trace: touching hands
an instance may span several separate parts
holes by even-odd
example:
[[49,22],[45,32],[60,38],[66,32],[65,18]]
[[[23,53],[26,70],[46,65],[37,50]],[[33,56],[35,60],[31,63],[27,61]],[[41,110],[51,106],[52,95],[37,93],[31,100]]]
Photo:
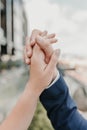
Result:
[[30,78],[29,80],[31,85],[32,83],[32,87],[33,91],[35,91],[38,95],[39,97],[41,93],[49,84],[50,84],[53,78],[54,73],[58,60],[59,53],[58,50],[54,51],[52,55],[48,64],[45,63],[44,58],[45,58],[44,54],[38,45],[36,44],[33,49],[33,54],[31,58],[30,73]]
[[54,33],[52,34],[48,34],[47,31],[42,32],[38,30],[33,30],[33,31],[30,38],[26,38],[26,42],[25,51],[23,52],[25,52],[24,56],[25,62],[26,64],[30,64],[31,63],[31,59],[33,52],[33,47],[37,42],[37,44],[43,51],[45,55],[45,61],[48,63],[53,52],[53,49],[51,44],[58,42],[57,41],[56,37],[55,39],[55,34]]
[[55,38],[55,34],[47,34],[47,31],[42,32],[38,30],[34,30],[31,36],[29,41],[29,38],[27,38],[26,42],[24,58],[25,58],[25,63],[29,65],[30,65],[30,80],[29,80],[33,85],[32,90],[34,86],[34,91],[38,91],[37,92],[39,95],[52,81],[57,75],[57,71],[56,66],[58,61],[58,57],[60,52],[61,51],[57,50],[54,51],[51,44],[57,42],[57,39]]

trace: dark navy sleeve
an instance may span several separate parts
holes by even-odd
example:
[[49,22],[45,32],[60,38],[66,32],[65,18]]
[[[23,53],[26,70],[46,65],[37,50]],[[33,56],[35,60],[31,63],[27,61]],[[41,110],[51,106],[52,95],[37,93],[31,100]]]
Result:
[[77,107],[75,103],[69,94],[69,91],[67,86],[62,76],[60,76],[60,77],[51,87],[47,89],[41,94],[40,99],[40,100],[47,112],[48,117],[50,120],[55,130],[87,130],[87,120],[83,118],[77,110]]

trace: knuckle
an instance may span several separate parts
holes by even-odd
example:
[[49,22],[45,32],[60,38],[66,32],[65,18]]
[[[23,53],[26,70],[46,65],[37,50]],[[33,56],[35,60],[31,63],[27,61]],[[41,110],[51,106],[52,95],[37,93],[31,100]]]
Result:
[[49,48],[49,46],[50,46],[48,41],[44,40],[44,42],[45,48]]

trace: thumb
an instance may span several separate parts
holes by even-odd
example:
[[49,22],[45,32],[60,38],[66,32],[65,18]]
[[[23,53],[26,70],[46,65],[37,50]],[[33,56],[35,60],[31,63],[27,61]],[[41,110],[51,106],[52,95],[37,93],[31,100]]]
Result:
[[48,63],[51,56],[53,52],[53,49],[51,45],[50,46],[50,42],[49,39],[44,39],[43,37],[39,36],[37,36],[37,43],[39,46],[44,52],[46,57],[45,61],[47,62],[45,63]]
[[39,55],[40,51],[40,47],[36,44],[33,49],[33,55]]
[[38,35],[36,38],[36,41],[38,45],[39,45],[41,49],[45,49],[48,41],[42,37]]
[[60,54],[60,50],[58,49],[54,51],[48,64],[45,71],[47,75],[48,74],[52,75],[54,72],[56,66],[58,62],[58,58]]

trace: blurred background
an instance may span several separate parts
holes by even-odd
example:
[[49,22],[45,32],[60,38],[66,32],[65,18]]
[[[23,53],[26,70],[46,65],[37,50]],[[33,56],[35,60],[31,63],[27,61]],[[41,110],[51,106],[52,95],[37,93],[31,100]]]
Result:
[[[69,87],[70,93],[73,98],[76,102],[78,108],[85,118],[87,118],[87,6],[87,2],[86,0],[80,1],[82,0],[65,0],[67,1],[61,0],[0,0],[0,121],[1,123],[12,109],[23,91],[29,75],[28,71],[28,67],[24,64],[23,59],[23,49],[25,42],[25,38],[26,36],[30,36],[32,29],[48,30],[50,34],[55,32],[58,39],[58,43],[53,46],[55,48],[60,48],[61,50],[61,55],[59,61],[59,65],[58,67],[60,71],[63,75]],[[53,130],[52,126],[47,118],[46,113],[44,109],[40,103],[38,101],[38,104],[36,112],[34,118],[30,127],[29,130]]]

